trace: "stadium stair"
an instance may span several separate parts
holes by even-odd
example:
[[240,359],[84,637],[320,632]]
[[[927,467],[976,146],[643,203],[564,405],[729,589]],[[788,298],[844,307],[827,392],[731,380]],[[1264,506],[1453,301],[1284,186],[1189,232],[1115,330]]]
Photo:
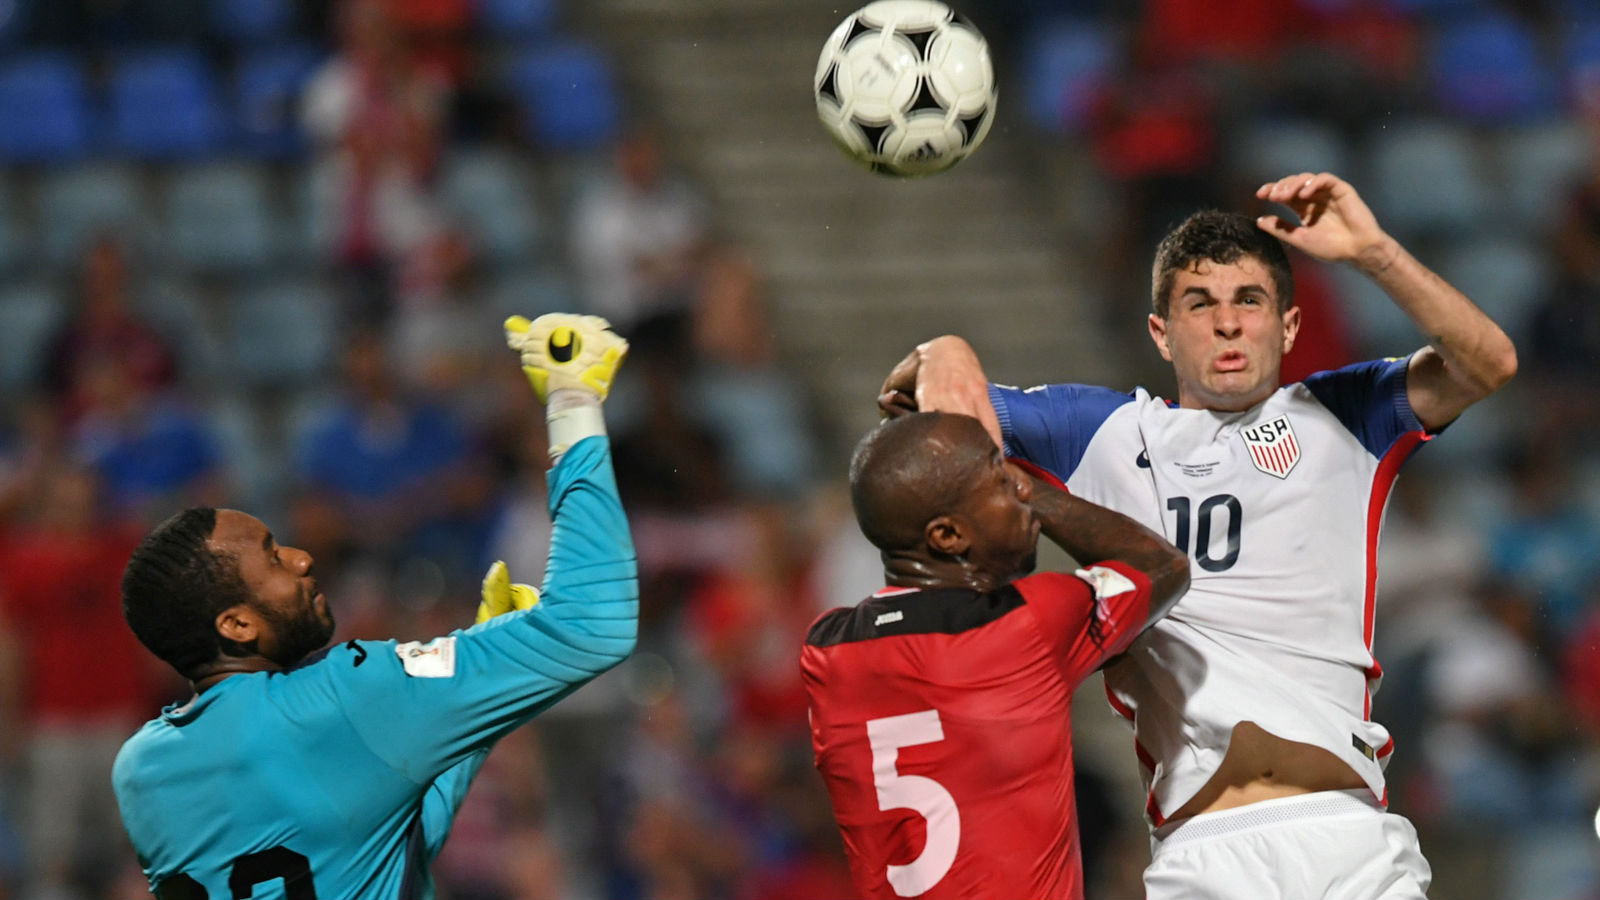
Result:
[[841,457],[876,417],[874,398],[884,373],[917,342],[950,331],[969,337],[996,381],[1125,379],[1115,353],[1105,353],[1097,313],[1072,273],[1083,263],[1064,252],[1070,230],[1041,184],[1018,88],[1001,85],[1000,117],[982,149],[948,173],[914,182],[883,178],[856,166],[831,144],[816,119],[810,84],[822,43],[844,13],[780,0],[593,0],[570,8],[576,30],[603,37],[635,108],[666,131],[674,159],[709,192],[727,234],[753,250],[768,274],[774,321],[789,371],[802,373],[835,450]]

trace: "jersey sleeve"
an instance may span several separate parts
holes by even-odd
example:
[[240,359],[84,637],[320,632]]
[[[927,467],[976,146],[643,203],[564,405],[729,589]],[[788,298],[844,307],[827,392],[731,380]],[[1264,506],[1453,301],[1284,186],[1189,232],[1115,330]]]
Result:
[[988,387],[990,399],[1000,423],[1006,456],[1033,462],[1065,482],[1075,471],[1093,435],[1116,409],[1132,400],[1132,396],[1105,388],[1078,384],[1055,384],[1022,389],[992,384]]
[[606,438],[593,436],[574,445],[548,475],[553,531],[540,603],[530,609],[502,615],[474,627],[423,643],[355,642],[335,649],[324,662],[345,717],[377,756],[419,784],[425,784],[624,659],[634,648],[637,628],[638,592],[634,549],[617,493]]
[[439,775],[429,787],[424,796],[422,815],[422,824],[426,858],[431,861],[441,850],[451,830],[456,814],[468,791],[490,752],[490,748],[485,747],[474,751],[463,760]]
[[1013,584],[1023,595],[1048,646],[1068,683],[1075,686],[1110,658],[1125,651],[1148,620],[1151,584],[1146,574],[1119,562],[1105,561],[1073,573],[1045,572],[1023,578]]
[[1308,376],[1303,383],[1313,396],[1351,432],[1373,456],[1381,458],[1404,434],[1427,431],[1412,410],[1407,394],[1407,376],[1409,357],[1364,362]]

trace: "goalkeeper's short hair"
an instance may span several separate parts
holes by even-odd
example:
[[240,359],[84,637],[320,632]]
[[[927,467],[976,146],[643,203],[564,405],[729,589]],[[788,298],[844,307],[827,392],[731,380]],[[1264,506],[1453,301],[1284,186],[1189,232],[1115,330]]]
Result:
[[185,677],[221,654],[224,640],[215,628],[216,617],[224,610],[250,601],[250,592],[238,573],[237,560],[206,545],[216,526],[217,510],[211,507],[193,507],[177,513],[153,529],[135,549],[123,573],[121,587],[123,614],[130,628],[145,647]]

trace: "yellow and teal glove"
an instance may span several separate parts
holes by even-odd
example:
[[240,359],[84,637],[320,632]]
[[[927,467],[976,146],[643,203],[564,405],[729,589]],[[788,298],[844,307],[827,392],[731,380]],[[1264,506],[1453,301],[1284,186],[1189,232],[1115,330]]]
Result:
[[529,585],[511,583],[507,565],[502,561],[495,561],[484,575],[481,591],[482,599],[475,618],[475,624],[480,624],[494,617],[510,612],[528,609],[538,604],[540,599],[537,589]]

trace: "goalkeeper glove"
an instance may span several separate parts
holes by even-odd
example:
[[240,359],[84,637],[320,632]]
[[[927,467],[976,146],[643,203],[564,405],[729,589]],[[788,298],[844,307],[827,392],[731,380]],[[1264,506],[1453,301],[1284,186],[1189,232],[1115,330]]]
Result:
[[603,401],[608,394],[617,369],[628,351],[627,341],[610,331],[609,323],[602,317],[550,312],[530,322],[523,316],[511,316],[504,325],[509,346],[520,353],[523,369],[541,402],[548,403],[550,394],[567,389],[586,391]]
[[519,315],[506,319],[505,328],[508,345],[520,354],[523,370],[540,401],[546,404],[550,457],[554,460],[583,438],[606,433],[600,405],[608,394],[617,369],[629,349],[626,341],[609,330],[609,323],[601,317],[550,312],[531,322]]
[[511,583],[507,565],[502,561],[495,561],[484,576],[481,592],[482,599],[475,618],[475,624],[480,624],[494,617],[510,612],[528,609],[538,604],[540,599],[537,589],[529,585]]

